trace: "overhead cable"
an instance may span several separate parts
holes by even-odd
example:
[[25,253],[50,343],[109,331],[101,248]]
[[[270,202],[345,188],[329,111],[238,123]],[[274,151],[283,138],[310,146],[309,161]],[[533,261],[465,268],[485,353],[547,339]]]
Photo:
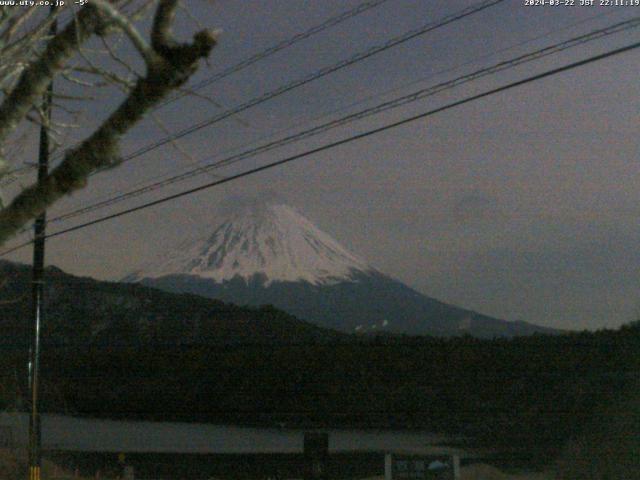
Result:
[[438,84],[402,96],[328,122],[323,124],[267,143],[262,145],[236,154],[208,165],[202,165],[197,168],[165,179],[60,215],[50,219],[49,223],[59,222],[131,199],[181,181],[189,179],[218,168],[224,167],[294,142],[309,138],[350,123],[393,109],[412,103],[476,80],[532,61],[540,59],[583,44],[620,32],[640,27],[640,16],[550,46],[504,61],[495,64]]
[[[164,203],[223,184],[227,183],[264,171],[343,145],[375,135],[460,106],[527,84],[593,63],[640,48],[640,42],[638,42],[559,67],[480,93],[413,116],[330,143],[231,176],[155,200],[135,207],[130,208],[52,233],[47,235],[46,238],[52,238],[79,230]],[[29,241],[0,253],[1,257],[32,243],[33,242]]]

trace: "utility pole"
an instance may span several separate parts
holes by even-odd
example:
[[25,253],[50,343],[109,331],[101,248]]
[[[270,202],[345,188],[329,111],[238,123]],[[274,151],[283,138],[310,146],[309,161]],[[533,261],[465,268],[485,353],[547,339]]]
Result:
[[[34,239],[32,281],[32,333],[29,364],[30,402],[29,436],[28,453],[29,471],[28,476],[29,480],[41,480],[41,432],[40,409],[39,381],[40,365],[40,339],[43,310],[45,237],[46,211],[36,218],[34,226]],[[42,183],[48,175],[49,147],[49,125],[51,117],[53,90],[53,79],[49,84],[43,98],[42,111],[43,115],[40,133],[38,169],[38,183]],[[54,36],[57,32],[57,20],[54,19],[49,30],[50,35]],[[55,7],[51,5],[51,15],[55,15]]]

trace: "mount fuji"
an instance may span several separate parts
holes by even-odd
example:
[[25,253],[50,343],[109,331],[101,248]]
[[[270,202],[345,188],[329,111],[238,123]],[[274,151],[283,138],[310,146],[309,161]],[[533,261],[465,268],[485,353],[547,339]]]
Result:
[[435,300],[380,272],[347,250],[294,209],[283,204],[268,204],[244,208],[221,222],[208,237],[182,244],[125,277],[123,281],[140,283],[172,292],[191,293],[241,305],[272,305],[298,317],[321,326],[347,332],[373,332],[401,334],[447,336],[469,334],[480,337],[511,336],[553,332],[553,330],[527,323],[500,320]]

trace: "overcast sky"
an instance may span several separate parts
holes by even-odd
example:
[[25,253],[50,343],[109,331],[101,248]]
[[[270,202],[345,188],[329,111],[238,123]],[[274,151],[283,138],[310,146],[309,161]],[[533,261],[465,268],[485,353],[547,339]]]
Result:
[[[640,85],[637,79],[640,53],[636,50],[505,92],[262,173],[48,241],[47,261],[75,274],[116,280],[183,238],[212,228],[235,198],[266,198],[275,193],[372,265],[432,297],[501,318],[571,329],[614,327],[640,317],[640,234],[639,141]],[[93,177],[87,189],[60,203],[49,214],[54,216],[161,176],[194,168],[192,162],[224,158],[229,152],[250,147],[315,124],[638,15],[640,7],[524,6],[524,0],[510,0],[386,51],[179,140],[184,155],[169,144],[111,171]],[[300,43],[199,91],[226,109],[234,106],[474,3],[454,0],[389,0],[384,4]],[[194,79],[195,83],[263,49],[357,5],[359,1],[331,0],[218,0],[214,2],[186,1],[190,15],[181,16],[178,31],[184,34],[195,29],[194,21],[223,30],[219,45]],[[639,29],[634,29],[499,74],[217,171],[221,175],[228,175],[427,110],[542,71],[639,41]],[[179,99],[155,113],[165,127],[173,132],[214,115],[222,110],[201,97]],[[207,182],[213,177],[206,175],[49,228],[49,232]],[[122,150],[128,153],[166,135],[150,118],[129,135]],[[112,105],[113,96],[95,102],[96,120]],[[28,248],[10,258],[30,262]]]

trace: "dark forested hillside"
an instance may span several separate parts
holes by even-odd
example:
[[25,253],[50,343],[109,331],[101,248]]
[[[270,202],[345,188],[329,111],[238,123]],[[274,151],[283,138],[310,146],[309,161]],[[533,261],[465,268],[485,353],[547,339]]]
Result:
[[[105,417],[301,426],[363,426],[421,428],[466,435],[476,445],[491,445],[537,453],[542,458],[557,453],[568,440],[579,437],[586,426],[627,396],[638,395],[640,364],[640,325],[636,323],[617,330],[486,340],[469,337],[349,336],[318,329],[271,308],[244,309],[189,295],[174,295],[139,286],[112,284],[70,278],[53,270],[48,294],[49,310],[44,332],[43,383],[44,407],[49,411]],[[0,407],[18,407],[24,392],[25,353],[14,336],[25,325],[27,302],[16,297],[19,301],[0,305],[2,335],[0,363]],[[18,295],[10,289],[24,273],[17,269],[6,288],[9,295]]]
[[[469,436],[474,444],[522,450],[544,457],[558,452],[568,440],[577,436],[603,408],[627,396],[639,373],[640,329],[636,326],[617,331],[499,340],[412,338],[364,338],[333,344],[183,346],[155,348],[107,348],[96,346],[82,349],[50,348],[44,358],[45,403],[47,410],[104,417],[217,422],[270,425],[284,423],[290,426],[366,426],[427,429]],[[3,384],[11,385],[13,354],[2,357]],[[10,388],[4,388],[5,403],[9,401]]]
[[414,290],[400,282],[384,275],[375,273],[354,274],[351,281],[325,285],[313,285],[307,282],[274,282],[265,286],[258,275],[247,282],[239,277],[223,283],[188,275],[173,275],[155,279],[142,279],[142,284],[171,292],[191,293],[232,303],[252,305],[270,304],[299,318],[307,320],[316,325],[349,333],[358,332],[383,332],[395,334],[445,336],[458,336],[466,333],[480,338],[507,337],[530,335],[536,333],[552,334],[560,331],[520,321],[504,321],[438,301]]
[[[323,341],[340,337],[338,333],[317,327],[271,307],[245,308],[188,294],[173,294],[138,285],[101,281],[69,275],[51,266],[46,272],[45,313],[42,336],[44,344],[63,346],[170,345],[230,343],[286,343],[304,341]],[[27,346],[29,333],[30,285],[30,267],[8,262],[0,262],[0,279],[4,280],[0,292],[0,345]]]

